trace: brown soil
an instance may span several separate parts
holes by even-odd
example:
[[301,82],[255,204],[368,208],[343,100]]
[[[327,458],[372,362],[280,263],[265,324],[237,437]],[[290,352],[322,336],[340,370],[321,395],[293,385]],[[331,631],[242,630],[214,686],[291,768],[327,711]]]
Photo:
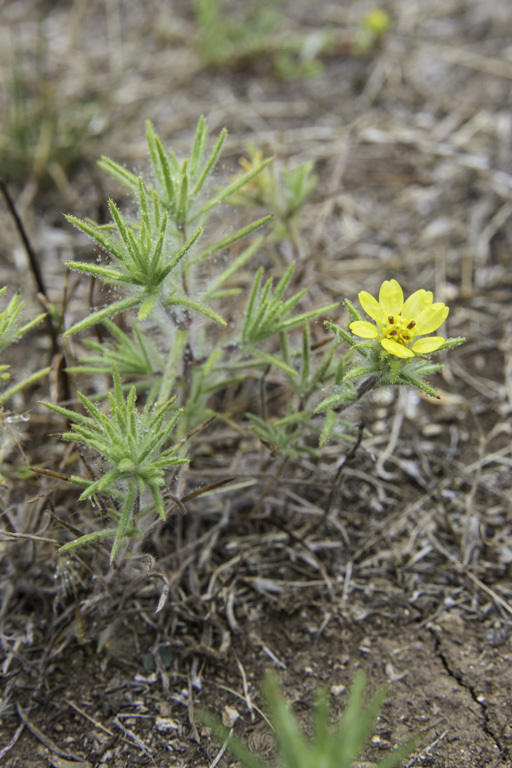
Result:
[[[450,305],[449,334],[469,341],[444,357],[445,369],[435,382],[442,399],[436,403],[407,392],[376,394],[351,414],[355,427],[363,417],[371,434],[356,450],[329,444],[318,463],[297,459],[279,475],[281,460],[236,432],[205,432],[187,476],[187,491],[234,474],[234,486],[187,504],[187,515],[155,530],[131,557],[110,568],[108,548],[96,547],[59,560],[55,554],[70,524],[80,528],[97,512],[84,510],[66,485],[48,477],[28,477],[16,446],[8,456],[13,476],[2,493],[2,538],[0,542],[1,636],[0,763],[7,768],[234,765],[195,718],[200,706],[228,719],[238,713],[234,729],[262,758],[272,756],[272,741],[260,708],[259,686],[266,667],[278,670],[288,698],[307,728],[318,685],[330,690],[334,717],[341,713],[355,669],[364,667],[371,691],[387,679],[389,696],[361,765],[368,765],[414,732],[422,735],[421,745],[403,765],[439,768],[505,768],[512,764],[512,444],[511,117],[508,109],[512,76],[512,7],[497,0],[386,0],[393,27],[383,44],[362,57],[350,45],[368,2],[282,2],[288,29],[303,33],[331,25],[337,42],[320,75],[282,82],[273,75],[268,54],[212,70],[198,58],[193,14],[189,2],[36,3],[20,0],[3,5],[6,27],[30,61],[41,17],[50,40],[52,77],[61,95],[82,94],[91,81],[102,99],[99,138],[85,143],[82,164],[57,177],[61,187],[35,185],[31,174],[9,184],[39,257],[53,302],[59,303],[64,279],[63,262],[92,251],[63,221],[62,211],[95,218],[104,214],[105,183],[93,163],[101,153],[138,170],[147,166],[143,121],[150,117],[161,137],[179,153],[189,145],[199,114],[205,115],[213,137],[224,124],[230,133],[221,173],[232,175],[249,139],[279,161],[314,159],[320,182],[303,216],[306,252],[298,270],[314,304],[356,297],[361,288],[375,293],[383,279],[397,278],[409,292],[424,286]],[[59,429],[44,410],[32,407],[30,423],[12,422],[30,464],[64,467],[60,445],[46,435]],[[21,286],[27,309],[38,306],[17,232],[7,212],[2,210],[0,283]],[[41,328],[16,347],[13,371],[45,365],[49,339]],[[69,325],[84,314],[89,285],[78,286],[66,317]],[[21,398],[14,407],[22,413],[29,403]]]

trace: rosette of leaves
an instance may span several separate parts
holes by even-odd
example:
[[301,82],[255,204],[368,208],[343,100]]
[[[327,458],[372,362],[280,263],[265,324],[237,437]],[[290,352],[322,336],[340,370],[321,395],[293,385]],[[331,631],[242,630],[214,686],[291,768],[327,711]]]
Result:
[[[297,249],[300,245],[300,217],[304,204],[316,186],[318,178],[314,171],[314,161],[307,161],[299,165],[277,167],[273,164],[266,167],[240,189],[229,202],[239,205],[263,207],[270,211],[274,218],[273,225],[274,237],[280,240],[289,238]],[[263,153],[252,143],[248,143],[248,158],[242,158],[239,163],[246,173],[256,168],[261,168]]]
[[[110,496],[113,503],[108,509],[117,522],[117,527],[104,529],[84,535],[60,548],[60,553],[105,538],[115,538],[110,555],[113,560],[124,537],[141,534],[136,522],[154,508],[164,521],[166,516],[162,494],[166,469],[188,461],[176,454],[180,446],[176,443],[166,448],[175,425],[181,415],[181,410],[174,407],[175,397],[161,404],[147,405],[141,409],[136,408],[136,389],[132,387],[127,397],[123,394],[119,372],[114,365],[113,382],[113,392],[109,394],[109,413],[104,413],[88,398],[79,392],[78,396],[89,415],[81,414],[51,403],[43,402],[46,407],[68,419],[72,425],[70,430],[62,434],[62,440],[75,441],[92,449],[102,459],[104,470],[99,478],[89,480],[76,476],[68,477],[69,481],[83,488],[80,500],[85,500],[97,494]],[[152,498],[152,503],[147,504],[144,497],[147,488]]]
[[[337,307],[337,302],[306,312],[292,313],[294,309],[307,292],[307,288],[302,289],[289,298],[284,300],[284,295],[296,266],[293,261],[274,288],[272,277],[263,284],[263,271],[261,267],[256,274],[250,294],[241,335],[241,345],[244,350],[260,361],[276,366],[292,376],[297,376],[297,371],[290,365],[287,338],[289,331]],[[279,337],[281,344],[281,355],[271,354],[261,349],[260,344],[275,335]]]
[[204,299],[195,299],[190,296],[191,271],[196,264],[227,248],[265,223],[270,217],[264,217],[199,250],[196,245],[211,210],[222,203],[263,169],[270,159],[210,195],[203,195],[205,183],[216,166],[227,132],[223,130],[210,154],[205,158],[205,149],[208,133],[203,117],[199,121],[190,156],[179,161],[175,153],[167,151],[149,121],[146,134],[152,165],[153,185],[108,158],[103,158],[100,165],[134,194],[137,212],[134,220],[125,219],[113,201],[108,202],[113,221],[104,227],[69,215],[68,220],[98,244],[110,263],[70,262],[66,266],[100,279],[106,284],[122,289],[124,297],[91,314],[67,331],[67,335],[83,330],[122,311],[138,309],[138,320],[144,320],[158,307],[178,318],[180,309],[188,324],[189,312],[197,312],[222,325],[226,322]]

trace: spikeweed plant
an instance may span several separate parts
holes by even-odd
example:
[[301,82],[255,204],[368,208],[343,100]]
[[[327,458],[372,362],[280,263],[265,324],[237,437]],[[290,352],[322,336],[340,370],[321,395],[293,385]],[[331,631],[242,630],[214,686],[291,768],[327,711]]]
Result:
[[321,441],[323,445],[331,436],[336,420],[336,413],[358,400],[371,390],[391,386],[405,386],[412,387],[434,398],[440,398],[437,392],[428,382],[426,378],[442,369],[442,364],[431,362],[430,356],[463,343],[463,338],[447,338],[429,335],[443,324],[449,313],[449,308],[442,302],[434,302],[432,293],[420,288],[405,301],[401,286],[395,279],[384,281],[380,289],[378,302],[372,295],[365,291],[358,293],[362,308],[375,322],[370,324],[349,300],[344,301],[352,320],[348,330],[334,323],[326,323],[336,335],[337,341],[344,341],[357,355],[343,377],[343,386],[317,405],[316,412],[328,412]]
[[333,48],[333,37],[329,29],[322,29],[306,35],[302,34],[292,35],[282,32],[282,15],[279,10],[280,0],[263,0],[249,5],[243,14],[231,15],[224,12],[219,0],[195,0],[194,5],[198,34],[198,46],[201,59],[208,67],[225,68],[243,67],[252,63],[268,68],[270,63],[270,73],[282,80],[316,76],[324,69],[319,57]]
[[[201,117],[189,155],[181,159],[166,148],[148,121],[146,135],[151,164],[150,174],[137,176],[111,159],[103,158],[99,165],[132,193],[134,214],[128,216],[109,200],[111,220],[106,226],[68,216],[68,220],[100,247],[98,262],[68,262],[68,268],[101,281],[112,294],[109,304],[93,310],[64,333],[69,337],[101,324],[104,341],[84,339],[88,351],[68,372],[113,378],[113,391],[94,394],[98,402],[79,392],[86,415],[46,401],[45,405],[72,424],[61,437],[88,447],[100,458],[87,478],[73,476],[68,479],[82,488],[81,500],[100,498],[115,523],[64,544],[61,551],[112,537],[111,559],[116,556],[124,539],[141,535],[140,521],[153,512],[165,519],[168,513],[161,489],[169,485],[194,443],[189,439],[213,420],[238,421],[242,429],[250,429],[270,451],[282,455],[282,466],[304,453],[315,456],[328,439],[352,440],[355,427],[345,420],[343,411],[370,390],[383,386],[412,386],[434,397],[437,393],[425,379],[442,367],[430,361],[430,355],[458,344],[462,340],[428,336],[445,321],[449,309],[422,288],[404,302],[402,289],[395,280],[384,281],[378,301],[364,290],[359,296],[363,309],[375,322],[370,324],[348,300],[345,305],[352,319],[350,330],[327,320],[333,335],[321,355],[313,354],[310,324],[338,310],[337,303],[303,309],[307,288],[291,291],[295,262],[290,263],[277,279],[265,276],[263,267],[253,268],[253,282],[244,299],[245,309],[242,321],[235,322],[241,288],[235,284],[240,269],[248,270],[263,242],[262,234],[250,239],[272,217],[264,216],[218,237],[211,216],[226,202],[269,207],[278,223],[269,238],[289,236],[300,256],[300,211],[316,180],[311,163],[271,176],[268,163],[255,149],[243,172],[218,189],[211,185],[211,176],[218,162],[226,135],[223,130],[208,152],[208,128]],[[262,393],[268,376],[279,382],[288,394],[280,411],[269,413]],[[213,261],[232,253],[231,261],[219,271]],[[99,402],[107,395],[108,405],[104,411]],[[330,395],[321,400],[321,392],[328,388]]]
[[[0,313],[0,352],[3,358],[5,349],[20,339],[28,331],[44,319],[44,313],[38,315],[20,327],[18,327],[19,316],[24,304],[17,293],[10,300],[5,308]],[[0,406],[19,391],[35,382],[49,373],[50,368],[44,368],[17,382],[0,392]],[[10,376],[8,370],[11,366],[2,361],[0,365],[0,381],[5,382],[9,380]],[[0,291],[0,300],[4,295],[8,286],[4,286]]]
[[[0,369],[0,382],[6,385],[10,378],[9,364],[4,362],[6,349],[21,339],[23,335],[44,319],[45,313],[38,315],[20,327],[18,323],[20,314],[23,308],[23,303],[18,294],[14,294],[0,314],[0,352],[1,356]],[[0,389],[0,465],[3,465],[6,455],[17,440],[12,434],[8,425],[19,418],[24,421],[27,416],[7,413],[4,412],[4,404],[23,389],[28,387],[49,374],[50,368],[48,367],[37,371],[22,379],[17,381],[4,389]],[[0,289],[0,300],[2,300],[7,289],[6,286]],[[4,475],[0,472],[0,486],[6,482]]]
[[[146,135],[151,165],[149,174],[137,176],[110,158],[102,158],[100,166],[130,192],[134,203],[126,214],[110,199],[111,221],[104,226],[68,215],[68,220],[100,249],[98,261],[67,262],[71,270],[104,283],[110,301],[104,306],[94,308],[65,332],[66,337],[85,335],[84,353],[67,373],[90,377],[104,376],[105,392],[78,393],[79,406],[75,409],[45,400],[42,404],[66,422],[61,439],[78,444],[85,475],[53,473],[80,488],[79,502],[89,501],[96,515],[95,528],[61,544],[60,554],[102,541],[111,541],[110,560],[119,559],[134,538],[140,540],[153,520],[166,520],[174,507],[186,512],[182,502],[169,491],[194,454],[194,435],[221,421],[259,439],[266,450],[281,458],[273,477],[264,487],[255,509],[289,462],[317,456],[328,440],[358,441],[363,433],[346,419],[344,411],[374,388],[405,385],[437,398],[428,378],[443,367],[430,357],[463,342],[434,334],[448,317],[449,309],[421,287],[405,300],[401,285],[394,279],[384,281],[377,298],[362,290],[358,296],[364,314],[346,299],[349,327],[324,319],[340,311],[336,302],[318,308],[305,305],[307,287],[293,289],[294,260],[276,276],[267,276],[263,266],[252,266],[264,242],[263,227],[268,224],[267,250],[277,239],[287,238],[299,260],[302,252],[300,212],[316,181],[312,163],[276,174],[255,148],[240,174],[218,189],[211,182],[227,134],[223,130],[208,152],[208,126],[200,118],[189,155],[182,159],[166,148],[148,121]],[[265,678],[264,694],[282,768],[351,768],[366,744],[385,697],[382,688],[364,705],[365,676],[358,674],[354,681],[342,719],[332,727],[326,692],[319,694],[314,712],[314,735],[308,740],[288,706],[275,676]],[[44,318],[42,314],[18,328],[22,302],[16,294],[0,314],[0,352]],[[223,204],[232,202],[252,210],[257,206],[272,212],[219,236],[217,224]],[[245,767],[263,768],[263,762],[205,712],[202,719]],[[314,348],[310,323],[323,321],[331,336],[319,354]],[[378,768],[395,767],[415,746],[411,740],[383,758]],[[278,384],[285,397],[270,410],[265,395],[266,379]],[[0,405],[24,386],[49,373],[46,368],[0,393]],[[95,326],[101,326],[102,339],[86,337]],[[8,378],[8,364],[0,362],[0,381]],[[253,278],[245,296],[240,296],[249,271]],[[241,300],[245,308],[241,319],[238,307]]]
[[[313,716],[314,726],[313,736],[308,740],[283,695],[277,676],[273,674],[267,674],[263,688],[263,694],[276,742],[279,768],[351,768],[367,743],[387,693],[385,687],[381,687],[365,706],[364,700],[365,688],[365,675],[361,670],[354,678],[345,709],[340,720],[332,727],[326,691],[319,692]],[[208,713],[202,711],[200,718],[204,724],[210,727],[216,737],[227,745],[227,749],[247,768],[263,768],[266,764],[256,756],[226,728],[219,723]],[[376,768],[394,768],[414,749],[416,741],[411,739],[387,755],[376,764]]]
[[[315,188],[318,180],[312,160],[292,167],[284,166],[278,168],[275,163],[266,166],[230,200],[231,203],[250,207],[261,207],[272,212],[273,240],[289,240],[296,258],[300,257],[304,251],[301,238],[300,226],[301,212],[306,201]],[[253,168],[260,167],[263,160],[263,153],[255,147],[253,143],[248,143],[248,158],[240,159],[240,165],[246,172]]]
[[219,0],[195,0],[194,7],[198,31],[200,56],[208,65],[221,66],[246,58],[250,58],[261,55],[264,50],[270,35],[274,32],[278,22],[278,14],[276,10],[276,0],[267,0],[260,4],[255,4],[245,12],[244,16],[237,20],[230,18],[223,13]]
[[[113,376],[114,392],[109,394],[109,411],[105,414],[88,398],[79,392],[79,397],[89,415],[83,415],[51,403],[42,402],[47,407],[68,419],[72,422],[72,429],[61,436],[63,440],[78,441],[92,448],[101,458],[104,464],[99,478],[93,481],[74,476],[69,477],[70,481],[84,488],[79,500],[87,499],[98,493],[110,496],[114,503],[108,510],[117,522],[117,528],[105,529],[88,534],[61,548],[61,552],[105,538],[115,537],[110,557],[113,561],[123,537],[141,534],[135,523],[155,508],[162,519],[166,518],[161,490],[165,480],[164,469],[185,463],[186,459],[176,456],[177,444],[165,448],[171,432],[182,413],[180,409],[172,409],[175,397],[162,404],[137,409],[135,387],[131,388],[128,397],[124,397],[117,368],[114,364]],[[144,495],[147,488],[153,500],[150,504],[145,503]]]

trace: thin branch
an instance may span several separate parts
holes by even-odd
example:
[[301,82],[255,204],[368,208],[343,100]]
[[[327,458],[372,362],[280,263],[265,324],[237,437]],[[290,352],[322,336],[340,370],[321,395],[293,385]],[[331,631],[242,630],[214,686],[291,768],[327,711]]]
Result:
[[[49,301],[39,264],[38,257],[29,239],[5,180],[0,177],[0,187],[8,208],[13,218],[27,254],[31,270],[34,276],[37,287],[38,293],[42,295],[48,305]],[[60,351],[57,333],[56,329],[50,314],[47,313],[45,320],[50,338],[52,343],[52,356]]]

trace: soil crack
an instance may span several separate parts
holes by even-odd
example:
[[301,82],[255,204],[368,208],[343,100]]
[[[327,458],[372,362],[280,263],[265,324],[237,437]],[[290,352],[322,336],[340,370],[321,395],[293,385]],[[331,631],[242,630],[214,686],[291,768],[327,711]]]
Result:
[[451,667],[448,659],[446,655],[443,651],[441,641],[435,632],[430,630],[434,640],[434,651],[441,662],[448,675],[457,682],[457,684],[467,691],[475,703],[480,709],[483,721],[482,729],[487,736],[493,741],[500,752],[502,758],[509,758],[509,750],[507,746],[502,743],[500,738],[495,733],[492,727],[492,723],[489,708],[484,697],[478,694],[474,686],[467,682],[461,673]]

